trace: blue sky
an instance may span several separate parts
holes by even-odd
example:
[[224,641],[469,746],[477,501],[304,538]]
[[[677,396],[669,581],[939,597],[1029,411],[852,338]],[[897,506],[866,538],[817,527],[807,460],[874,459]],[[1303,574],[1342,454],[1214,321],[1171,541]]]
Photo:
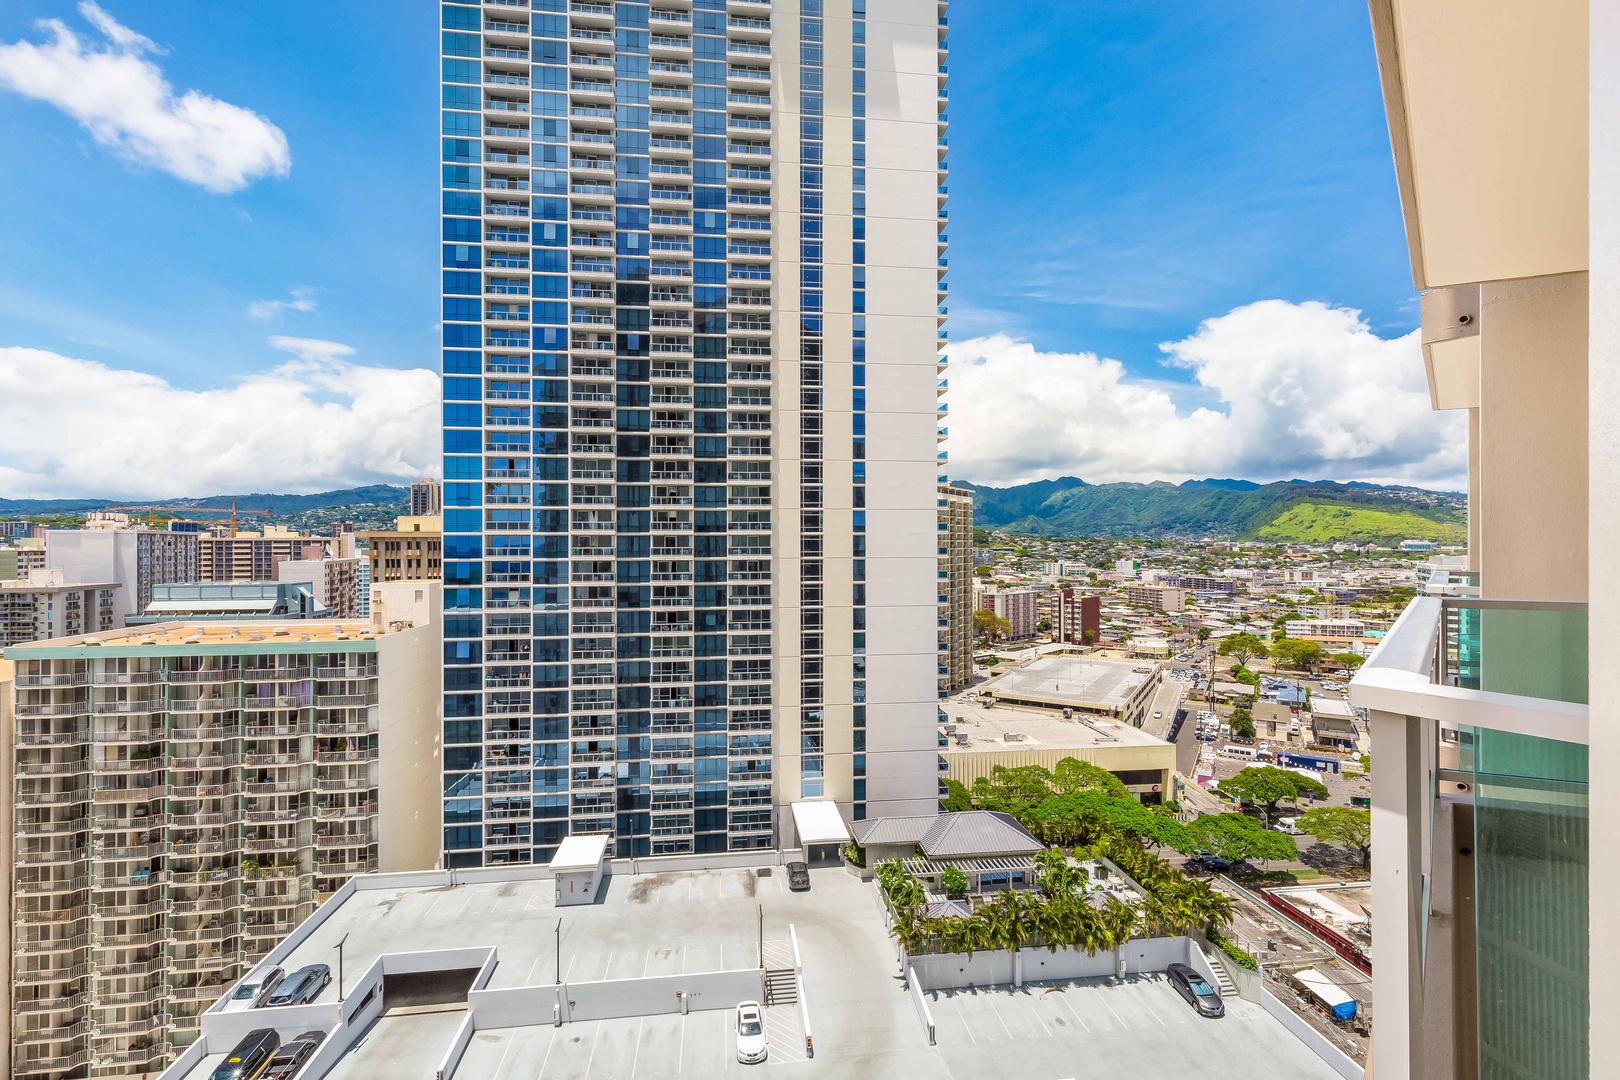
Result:
[[[1320,438],[1283,460],[1219,457],[1196,419],[1200,405],[1229,413],[1234,391],[1217,377],[1199,326],[1261,300],[1361,310],[1365,323],[1250,327],[1264,336],[1296,332],[1317,368],[1338,362],[1347,332],[1357,349],[1405,334],[1417,321],[1365,9],[1356,4],[1014,4],[959,0],[950,11],[950,273],[953,341],[981,338],[964,355],[987,372],[1002,370],[1014,345],[1068,377],[1104,357],[1102,396],[1160,393],[1154,411],[1190,432],[1182,457],[1126,468],[1141,416],[1097,437],[1109,446],[1059,443],[1068,460],[997,458],[967,417],[953,415],[953,452],[968,478],[1007,481],[1078,471],[1094,479],[1265,472],[1427,479],[1455,471],[1455,461],[1428,442],[1342,460]],[[26,383],[46,352],[91,365],[61,374],[66,384],[162,379],[152,407],[185,416],[255,419],[242,379],[291,380],[290,431],[359,425],[365,415],[341,384],[357,367],[436,367],[437,5],[414,0],[386,5],[293,1],[230,6],[186,0],[147,5],[105,0],[111,31],[72,3],[42,0],[0,7],[0,392]],[[60,19],[86,52],[100,51],[236,108],[228,122],[253,128],[238,157],[212,166],[238,175],[201,181],[95,137],[63,104],[75,88],[20,92],[5,79],[5,47],[52,40],[40,18]],[[139,475],[87,455],[77,462],[39,458],[33,434],[50,404],[25,407],[14,392],[11,415],[0,399],[0,495],[95,487],[150,493],[248,476],[177,460],[150,460]],[[375,480],[432,467],[433,448],[402,435],[380,449],[360,430],[329,452],[387,460],[315,467],[247,459],[267,488]],[[400,424],[427,430],[429,411],[405,399],[429,385],[419,377],[389,385]],[[86,405],[75,419],[100,432],[123,423]],[[227,459],[224,435],[188,448],[188,455]],[[1293,344],[1281,349],[1281,379],[1299,375]],[[1181,362],[1167,365],[1162,342],[1183,342]],[[284,367],[294,357],[320,379]],[[286,150],[264,143],[279,128]]]

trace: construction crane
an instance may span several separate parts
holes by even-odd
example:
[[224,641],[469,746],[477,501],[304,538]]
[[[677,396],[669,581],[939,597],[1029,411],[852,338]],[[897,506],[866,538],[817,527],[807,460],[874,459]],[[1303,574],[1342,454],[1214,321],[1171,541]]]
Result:
[[[271,510],[240,508],[233,502],[229,508],[148,505],[130,506],[111,506],[104,508],[110,512],[146,512],[148,516],[148,526],[156,525],[156,511],[218,514],[228,514],[230,518],[230,536],[236,537],[238,530],[238,515],[254,514],[268,516],[272,514]],[[174,519],[184,521],[190,520],[185,518]]]

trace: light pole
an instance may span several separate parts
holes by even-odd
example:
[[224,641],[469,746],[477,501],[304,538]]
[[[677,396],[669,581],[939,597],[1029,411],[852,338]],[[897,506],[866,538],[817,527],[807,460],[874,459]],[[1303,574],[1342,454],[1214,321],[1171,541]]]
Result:
[[339,987],[338,1001],[341,1003],[344,999],[344,945],[348,935],[346,932],[335,947],[338,953],[339,979],[338,977]]

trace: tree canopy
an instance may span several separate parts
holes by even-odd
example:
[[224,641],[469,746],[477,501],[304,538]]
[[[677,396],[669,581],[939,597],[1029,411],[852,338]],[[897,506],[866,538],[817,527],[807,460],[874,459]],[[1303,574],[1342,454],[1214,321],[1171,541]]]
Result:
[[1283,638],[1271,645],[1270,654],[1274,662],[1283,667],[1307,671],[1312,670],[1328,656],[1325,648],[1318,642],[1295,639]]
[[1238,707],[1233,710],[1229,718],[1230,727],[1233,735],[1242,738],[1254,738],[1256,731],[1252,713],[1248,708]]
[[1311,809],[1299,817],[1296,824],[1301,831],[1321,841],[1350,848],[1358,855],[1364,868],[1369,865],[1371,840],[1370,814],[1368,810],[1352,807],[1324,806]]
[[1049,843],[1090,845],[1111,829],[1147,840],[1157,847],[1166,847],[1185,852],[1193,849],[1180,823],[1172,817],[1156,813],[1132,797],[1120,797],[1093,790],[1074,794],[1061,795],[1045,800],[1026,815],[1025,823],[1037,837]]
[[1329,659],[1339,668],[1355,671],[1364,663],[1366,658],[1356,653],[1334,653]]
[[1270,815],[1274,814],[1278,804],[1285,801],[1295,803],[1304,795],[1325,799],[1329,794],[1328,789],[1318,781],[1294,771],[1273,766],[1250,766],[1217,784],[1217,789],[1221,794],[1260,806]]
[[1241,813],[1224,813],[1211,815],[1202,815],[1184,827],[1188,838],[1195,846],[1209,851],[1230,862],[1250,861],[1291,860],[1297,857],[1298,851],[1292,836],[1267,830],[1256,819]]
[[1217,651],[1219,655],[1232,657],[1240,668],[1246,667],[1249,660],[1266,654],[1266,645],[1258,636],[1246,633],[1230,635],[1222,640]]
[[1008,620],[988,609],[976,609],[973,615],[975,634],[985,642],[1003,637],[1011,633],[1012,628]]

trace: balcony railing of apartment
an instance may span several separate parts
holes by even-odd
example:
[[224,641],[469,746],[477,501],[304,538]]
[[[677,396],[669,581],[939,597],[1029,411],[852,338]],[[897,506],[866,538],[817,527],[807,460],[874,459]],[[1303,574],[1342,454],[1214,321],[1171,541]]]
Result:
[[[1406,927],[1406,933],[1381,934],[1373,993],[1379,997],[1383,1051],[1416,1066],[1433,1054],[1513,1064],[1523,1076],[1584,1074],[1587,1050],[1590,838],[1588,819],[1588,630],[1585,604],[1482,598],[1474,575],[1449,575],[1412,602],[1352,682],[1351,703],[1370,710],[1374,761],[1372,805],[1373,918],[1380,926]],[[1473,973],[1474,985],[1454,995],[1452,972]]]

